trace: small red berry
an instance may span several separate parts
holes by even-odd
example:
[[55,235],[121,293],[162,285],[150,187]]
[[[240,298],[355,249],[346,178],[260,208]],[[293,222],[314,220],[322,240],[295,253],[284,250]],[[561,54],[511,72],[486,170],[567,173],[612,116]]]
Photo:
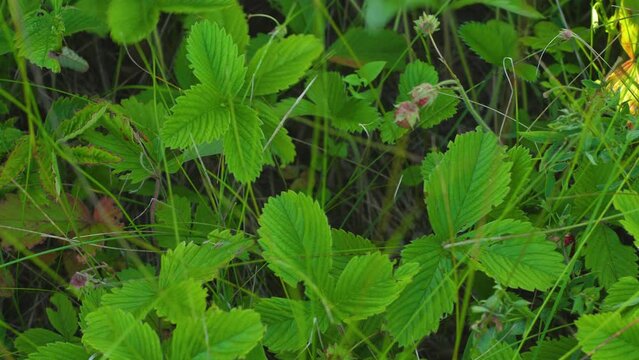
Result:
[[564,235],[564,246],[566,247],[571,245],[574,244],[575,240],[574,236],[570,233],[568,233]]

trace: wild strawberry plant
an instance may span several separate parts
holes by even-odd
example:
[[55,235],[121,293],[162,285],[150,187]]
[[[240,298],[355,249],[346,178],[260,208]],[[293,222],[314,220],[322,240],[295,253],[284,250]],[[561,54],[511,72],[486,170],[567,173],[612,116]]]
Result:
[[54,359],[265,359],[269,358],[374,359],[605,359],[634,358],[639,348],[639,291],[637,247],[639,243],[636,66],[639,2],[632,0],[530,4],[526,1],[363,1],[109,0],[0,1],[0,70],[0,240],[3,246],[0,261],[0,350],[5,358]]

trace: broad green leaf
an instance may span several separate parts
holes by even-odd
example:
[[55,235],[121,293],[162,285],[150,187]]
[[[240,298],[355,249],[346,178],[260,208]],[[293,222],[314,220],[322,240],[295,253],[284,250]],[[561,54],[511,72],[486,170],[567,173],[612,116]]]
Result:
[[173,323],[178,323],[185,319],[195,318],[204,314],[206,307],[206,303],[207,291],[202,286],[200,281],[192,279],[185,280],[171,284],[159,290],[155,304],[155,308],[158,315],[165,318]]
[[452,2],[451,7],[455,9],[474,4],[482,4],[495,7],[500,8],[513,13],[534,19],[540,19],[545,17],[531,5],[527,4],[526,0],[458,0]]
[[[86,208],[80,203],[76,201],[70,201],[69,206],[66,210],[61,204],[52,201],[48,204],[35,204],[29,199],[22,199],[16,194],[7,194],[0,204],[0,238],[3,246],[31,247],[43,240],[41,233],[64,237],[80,225],[80,220]],[[28,229],[32,232],[25,232],[20,229]]]
[[[81,11],[85,17],[91,18],[91,22],[92,28],[85,30],[95,33],[100,36],[103,36],[107,34],[109,30],[107,22],[107,15],[110,2],[102,1],[97,2],[93,0],[80,0],[74,3],[73,7]],[[72,30],[77,30],[77,27],[73,27]]]
[[393,278],[393,265],[386,255],[378,253],[374,253],[366,255],[356,256],[349,261],[337,280],[332,297],[336,308],[345,320],[361,320],[384,311],[389,304],[396,300],[400,292],[406,284],[401,285]]
[[296,14],[288,18],[287,17],[286,26],[295,33],[324,33],[326,26],[325,21],[318,21],[317,12],[322,10],[318,9],[318,4],[322,4],[323,7],[326,2],[318,3],[315,0],[275,0],[270,3],[282,14]]
[[[259,101],[254,104],[254,109],[258,112],[258,116],[262,121],[262,131],[264,135],[264,147],[271,138],[272,139],[265,153],[264,160],[265,164],[275,165],[277,160],[274,157],[280,158],[278,164],[282,166],[292,163],[296,155],[296,150],[291,137],[283,126],[278,130],[279,124],[281,120],[269,105]],[[276,130],[279,131],[275,134]]]
[[216,96],[214,90],[204,85],[200,84],[192,87],[181,96],[176,99],[176,103],[173,107],[171,117],[166,120],[161,131],[161,137],[167,147],[174,148],[186,148],[219,139],[227,132],[232,115],[228,103]]
[[290,192],[285,192],[276,197],[271,197],[264,207],[260,219],[258,233],[260,237],[259,243],[263,249],[263,256],[271,270],[284,281],[294,287],[301,281],[314,292],[320,291],[325,292],[322,286],[327,285],[329,272],[332,266],[332,242],[330,229],[326,216],[318,203],[306,195]]
[[173,284],[189,279],[193,279],[202,282],[210,281],[216,276],[219,269],[223,267],[235,257],[237,253],[240,253],[250,246],[250,241],[234,237],[232,240],[222,242],[221,244],[213,244],[209,243],[198,245],[191,243],[181,243],[174,249],[168,251],[161,257],[161,265],[159,279],[160,288],[164,289]]
[[639,355],[639,327],[637,324],[639,319],[635,316],[626,316],[622,317],[619,313],[603,313],[594,315],[583,315],[575,322],[578,330],[576,336],[583,350],[594,360],[623,359],[637,359]]
[[28,136],[23,136],[17,141],[15,146],[0,169],[0,189],[11,184],[14,180],[18,181],[18,176],[23,172],[29,163],[30,157],[32,154],[30,141]]
[[[13,31],[11,29],[7,29],[7,31],[0,34],[0,55],[4,55],[13,51],[13,40],[15,35]],[[5,111],[6,113],[6,109],[2,109],[3,114]]]
[[0,156],[3,156],[12,150],[15,146],[17,142],[23,135],[22,131],[13,127],[11,123],[4,123],[5,126],[0,125]]
[[[156,210],[157,235],[156,236],[159,246],[167,248],[175,248],[179,242],[188,241],[192,220],[191,207],[191,203],[189,199],[185,197],[174,195],[171,202],[163,203],[159,203]],[[175,230],[177,230],[178,237]]]
[[423,83],[435,85],[439,82],[439,76],[435,69],[432,65],[426,63],[418,60],[407,65],[399,80],[399,85],[398,94],[396,99],[396,103],[411,100],[410,92],[415,87]]
[[333,266],[330,273],[337,278],[345,268],[350,259],[355,256],[369,254],[379,249],[368,239],[340,229],[331,229],[333,255],[332,258]]
[[263,154],[262,145],[264,137],[261,128],[261,121],[253,109],[245,105],[235,104],[232,109],[229,128],[224,136],[223,141],[225,160],[230,171],[239,182],[244,183],[249,183],[255,180],[259,175],[261,171],[263,163]]
[[356,71],[359,76],[368,84],[372,83],[381,73],[386,65],[386,61],[373,61],[364,65]]
[[68,340],[72,339],[78,329],[78,319],[76,311],[68,297],[65,295],[60,293],[56,293],[50,298],[50,302],[58,309],[47,308],[46,311],[49,321],[56,330]]
[[427,154],[424,158],[420,166],[420,173],[423,179],[424,183],[424,189],[426,189],[430,180],[431,175],[437,167],[443,158],[444,154],[440,152],[436,151],[432,151]]
[[107,14],[107,21],[111,31],[111,37],[115,42],[126,45],[136,43],[143,39],[154,30],[159,19],[160,12],[155,3],[155,0],[111,0]]
[[94,126],[100,120],[107,110],[108,106],[104,104],[99,104],[91,103],[75,113],[72,118],[62,121],[55,131],[58,143],[65,142],[75,138]]
[[456,294],[456,287],[452,279],[452,264],[448,254],[444,250],[441,244],[441,239],[431,235],[417,239],[405,247],[402,253],[402,263],[419,263],[419,270],[397,299],[388,308],[385,316],[390,333],[401,346],[416,344],[425,336],[437,330],[441,319],[452,312]]
[[83,31],[100,32],[105,24],[104,19],[101,21],[96,18],[95,13],[99,10],[104,11],[105,16],[108,3],[106,2],[102,2],[93,5],[96,7],[95,11],[87,11],[85,4],[80,4],[81,7],[78,7],[78,4],[87,1],[80,1],[71,6],[64,7],[59,11],[64,24],[64,34],[67,36]]
[[632,192],[626,192],[615,195],[614,199],[614,207],[624,215],[624,219],[619,221],[623,226],[635,239],[634,243],[636,247],[639,247],[639,194]]
[[183,321],[178,324],[172,336],[169,359],[174,360],[191,360],[197,356],[206,359],[235,359],[246,354],[257,345],[263,336],[265,329],[260,320],[260,315],[252,310],[244,310],[232,309],[229,313],[217,310],[210,310],[202,317]]
[[57,59],[61,67],[73,70],[79,72],[85,72],[89,70],[89,65],[87,61],[74,51],[68,47],[64,46],[60,54],[58,54]]
[[622,244],[615,231],[604,225],[600,225],[595,228],[587,239],[585,250],[585,263],[586,267],[594,272],[602,286],[608,288],[621,278],[627,276],[636,277],[639,273],[639,269],[637,265],[637,260],[636,249]]
[[157,335],[148,324],[143,323],[135,319],[133,315],[120,309],[116,309],[104,306],[90,314],[86,317],[87,327],[84,331],[83,342],[96,349],[110,359],[117,360],[147,360],[162,359],[162,352],[159,339]]
[[260,313],[261,319],[266,328],[266,332],[264,338],[264,343],[270,350],[275,352],[296,351],[305,347],[313,335],[313,317],[309,307],[309,303],[297,300],[273,297],[263,299],[256,305],[255,310]]
[[458,95],[457,95],[451,90],[445,89],[439,91],[438,95],[431,105],[423,107],[420,111],[420,120],[417,125],[423,129],[429,129],[454,116],[457,112],[457,107],[459,103]]
[[[531,347],[530,351],[523,353],[521,357],[525,360],[559,359],[566,354],[573,351],[572,350],[577,344],[577,340],[572,337],[566,337],[564,336],[557,339],[546,339],[537,343],[537,344]],[[580,359],[584,356],[578,351],[573,353],[572,357],[567,358],[569,359]]]
[[[360,132],[366,129],[372,129],[379,116],[376,109],[370,105],[368,101],[354,98],[347,95],[345,85],[340,74],[336,72],[323,72],[318,74],[315,81],[308,91],[308,96],[313,102],[315,106],[305,110],[310,112],[304,115],[314,115],[330,119],[333,126],[344,131],[355,132]],[[305,111],[300,108],[299,112]]]
[[485,273],[503,285],[532,291],[537,290],[544,290],[552,286],[562,272],[564,267],[563,256],[556,251],[555,244],[547,240],[544,234],[529,223],[516,220],[507,219],[491,222],[468,234],[470,238],[476,239],[480,245],[480,250],[478,255],[471,254],[480,264]]
[[27,359],[34,360],[82,360],[90,358],[90,356],[81,345],[64,342],[55,342],[38,347],[35,352],[30,354]]
[[455,141],[449,144],[448,149],[438,166],[434,169],[426,186],[428,215],[431,225],[436,234],[443,236],[453,237],[456,233],[468,229],[503,201],[509,190],[511,163],[505,162],[505,156],[503,148],[499,145],[496,136],[478,131],[464,134],[456,137]]
[[50,69],[54,72],[60,72],[60,65],[55,57],[50,56],[51,53],[60,49],[62,45],[62,38],[64,31],[64,25],[63,20],[59,15],[41,10],[37,10],[27,14],[24,18],[23,26],[16,34],[16,43],[19,55],[26,58],[37,66]]
[[101,297],[101,305],[111,307],[115,309],[120,309],[133,314],[137,318],[143,318],[151,309],[158,295],[158,285],[156,280],[143,278],[144,279],[138,279],[126,281],[121,287],[113,289],[111,293],[106,294]]
[[602,306],[602,310],[607,311],[614,311],[620,308],[631,308],[638,304],[639,304],[639,280],[635,277],[623,277],[607,289],[608,293]]
[[68,149],[70,154],[71,159],[77,164],[86,165],[95,165],[116,164],[123,160],[119,157],[106,150],[92,146],[76,146]]
[[486,351],[481,351],[479,347],[471,349],[473,359],[479,359],[502,360],[520,360],[521,358],[519,354],[515,350],[512,346],[502,341],[492,340],[488,347]]
[[477,55],[487,62],[499,67],[503,66],[503,59],[508,57],[514,60],[518,59],[518,46],[517,48],[518,35],[513,26],[507,23],[497,20],[491,20],[486,23],[470,22],[464,24],[460,27],[459,32],[461,38]]
[[229,5],[215,11],[209,11],[204,13],[200,13],[194,16],[188,18],[185,22],[185,26],[190,26],[192,21],[199,19],[205,19],[218,24],[231,36],[238,49],[241,54],[245,53],[245,51],[250,39],[247,17],[238,1],[239,0],[225,0]]
[[58,342],[63,342],[66,340],[59,334],[49,330],[41,328],[31,328],[18,335],[14,342],[14,345],[17,350],[24,355],[30,354],[36,352],[38,347],[48,344]]
[[[515,146],[507,150],[507,157],[508,161],[512,162],[511,177],[510,191],[506,199],[512,199],[513,202],[528,191],[529,181],[534,171],[534,166],[532,157],[528,149],[522,146]],[[509,200],[505,200],[503,205],[508,205]]]
[[[571,208],[572,212],[577,219],[595,217],[599,216],[599,214],[610,201],[616,190],[615,184],[620,173],[620,168],[613,163],[602,163],[594,165],[589,162],[583,161],[574,173],[574,181],[569,191],[568,197],[573,200]],[[599,206],[599,211],[594,210]]]
[[244,55],[240,56],[237,47],[230,36],[218,24],[207,21],[201,21],[192,26],[187,41],[187,56],[196,77],[216,94],[224,99],[232,97],[239,91],[243,84],[246,72],[246,68],[244,64]]
[[323,49],[322,43],[318,39],[311,35],[294,35],[281,40],[274,40],[268,43],[258,50],[249,63],[248,80],[249,89],[254,96],[271,94],[286,89],[297,82],[305,73],[312,63],[321,53]]
[[406,39],[396,32],[391,30],[383,29],[375,30],[352,27],[332,45],[328,51],[331,56],[330,61],[338,64],[356,68],[361,68],[364,64],[375,61],[386,61],[385,68],[389,70],[401,70],[405,67],[406,47]]
[[168,12],[183,13],[216,11],[232,4],[232,0],[157,0],[157,7],[163,11]]

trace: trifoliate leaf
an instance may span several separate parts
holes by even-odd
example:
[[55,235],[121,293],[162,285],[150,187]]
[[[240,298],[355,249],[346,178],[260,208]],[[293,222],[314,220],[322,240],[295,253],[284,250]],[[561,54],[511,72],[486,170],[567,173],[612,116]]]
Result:
[[499,67],[503,66],[503,59],[508,57],[514,59],[518,59],[518,49],[517,44],[519,36],[512,25],[498,20],[491,20],[486,23],[470,22],[464,24],[460,27],[459,32],[461,38],[477,55],[487,62]]
[[90,358],[90,356],[82,346],[66,342],[54,342],[41,346],[37,347],[35,352],[30,354],[27,359],[32,360],[77,360]]
[[246,354],[257,345],[263,336],[265,328],[260,321],[260,315],[252,310],[244,310],[232,309],[229,313],[217,310],[209,310],[204,316],[192,319],[186,319],[178,324],[172,336],[170,347],[170,360],[190,360],[196,357],[204,359],[235,359]]
[[16,338],[14,342],[14,346],[21,354],[26,355],[36,352],[38,347],[48,344],[59,342],[63,342],[66,340],[61,335],[53,331],[41,328],[31,328],[20,334]]
[[114,41],[121,44],[132,44],[140,41],[153,31],[159,19],[160,12],[155,3],[155,0],[111,0],[107,14],[107,21],[111,31],[111,36]]
[[636,277],[639,273],[639,269],[637,265],[637,260],[636,249],[623,245],[615,231],[604,225],[599,225],[590,234],[586,240],[585,253],[585,263],[587,268],[594,272],[601,285],[606,288],[610,287],[621,278],[627,276]]
[[119,360],[137,359],[142,360],[162,360],[162,353],[159,338],[149,325],[136,320],[133,315],[120,309],[116,309],[105,306],[89,314],[86,319],[87,325],[82,339],[85,343],[101,352],[110,359]]
[[398,33],[392,30],[382,29],[377,30],[352,27],[332,45],[328,51],[331,56],[330,61],[338,64],[356,68],[361,68],[364,64],[375,61],[386,61],[385,68],[389,70],[401,70],[405,67],[406,47],[406,40]]
[[620,221],[624,228],[633,236],[635,240],[634,242],[635,246],[639,247],[639,194],[632,192],[618,193],[614,198],[614,207],[624,215],[624,219]]
[[226,241],[219,245],[216,245],[208,243],[199,245],[192,243],[181,243],[174,249],[168,251],[161,257],[161,266],[159,278],[159,282],[160,288],[166,288],[172,284],[180,282],[187,279],[193,279],[203,282],[212,280],[217,274],[218,270],[224,266],[229,262],[239,253],[243,252],[251,244],[247,239],[234,237],[231,241]]
[[23,28],[16,33],[17,45],[19,55],[26,58],[36,65],[42,68],[47,68],[55,72],[60,72],[60,65],[55,57],[51,57],[51,53],[60,49],[62,45],[62,37],[64,33],[64,24],[62,19],[58,14],[50,13],[40,10],[25,14]]
[[218,24],[207,21],[201,21],[192,26],[187,41],[187,57],[195,75],[208,89],[212,89],[215,94],[224,99],[232,97],[239,91],[243,84],[246,71],[244,63],[244,55],[240,56],[237,47],[230,36]]
[[400,345],[405,346],[418,343],[423,337],[438,329],[441,318],[452,312],[456,294],[456,287],[452,279],[452,263],[441,244],[441,239],[434,236],[430,236],[417,239],[407,246],[402,253],[402,263],[419,263],[419,269],[411,281],[400,295],[398,299],[389,306],[385,315],[389,331]]
[[189,28],[196,19],[205,19],[218,24],[232,37],[234,42],[238,48],[240,53],[244,54],[250,39],[247,17],[238,1],[239,0],[221,0],[227,2],[228,6],[215,10],[197,14],[186,19],[184,25]]
[[352,257],[359,255],[369,254],[377,250],[377,247],[368,239],[340,229],[331,229],[333,256],[332,254],[333,266],[330,272],[337,278],[344,269]]
[[457,136],[454,142],[449,143],[449,149],[444,155],[442,160],[432,173],[426,187],[428,212],[431,225],[437,235],[453,237],[456,233],[467,229],[489,213],[493,207],[499,205],[508,193],[510,178],[511,163],[505,162],[505,153],[494,135],[476,131]]
[[[69,201],[69,209],[54,201],[47,204],[35,204],[27,199],[22,199],[18,194],[7,194],[0,204],[0,239],[3,246],[14,246],[18,248],[24,246],[28,248],[32,247],[43,239],[43,234],[50,234],[65,237],[72,231],[82,226],[83,215],[86,211],[84,205],[75,201]],[[30,229],[32,232],[26,232],[21,229]]]
[[344,320],[361,320],[384,311],[388,305],[396,299],[406,283],[400,285],[393,277],[393,266],[387,256],[379,253],[373,253],[368,255],[356,256],[349,261],[337,280],[332,298],[337,310]]
[[[189,239],[190,227],[192,222],[191,203],[188,198],[174,195],[170,202],[162,203],[158,204],[156,212],[157,233],[156,238],[160,247],[171,248],[175,248],[179,242],[187,241]],[[175,229],[177,232],[177,237]]]
[[485,273],[504,285],[509,287],[520,288],[531,291],[536,290],[544,290],[552,286],[562,272],[564,267],[563,256],[556,251],[555,244],[547,240],[544,234],[529,223],[516,220],[506,219],[489,223],[468,234],[469,237],[477,239],[480,245],[480,250],[477,259]]
[[531,5],[527,4],[525,0],[459,0],[453,1],[452,8],[459,8],[473,4],[482,4],[495,7],[500,8],[513,13],[516,14],[534,19],[540,19],[545,17]]
[[77,314],[71,302],[67,296],[60,293],[56,293],[51,297],[50,301],[57,309],[49,308],[46,309],[47,316],[52,326],[62,335],[68,340],[72,339],[78,329],[78,321]]
[[291,137],[285,127],[279,126],[281,119],[277,117],[276,113],[269,105],[264,102],[256,102],[253,107],[258,113],[259,118],[262,120],[262,131],[264,135],[264,142],[263,146],[266,146],[268,141],[272,139],[266,150],[264,158],[265,164],[275,165],[276,161],[275,157],[279,158],[278,164],[282,166],[289,164],[294,161],[296,154],[296,150]]
[[[547,339],[539,342],[535,345],[531,347],[530,351],[523,353],[522,356],[523,360],[559,359],[563,357],[566,353],[572,352],[573,348],[577,345],[577,340],[572,337],[561,337],[557,339]],[[577,358],[578,359],[582,358],[583,354],[578,354],[581,352],[574,352],[572,358],[573,359]]]
[[309,341],[313,333],[313,321],[309,303],[297,300],[274,297],[263,299],[256,305],[255,310],[260,313],[262,322],[267,328],[263,343],[271,350],[275,352],[294,351],[302,349]]
[[71,157],[76,164],[87,165],[96,165],[115,164],[119,163],[123,159],[105,150],[92,146],[76,146],[69,149]]
[[172,114],[165,122],[161,131],[161,136],[166,146],[172,148],[185,148],[213,141],[222,137],[224,133],[228,130],[232,115],[228,103],[214,95],[214,90],[204,85],[200,84],[192,87],[176,100],[176,104],[172,109]]
[[258,50],[249,63],[249,68],[247,76],[248,80],[248,87],[252,94],[257,96],[271,94],[285,89],[298,82],[305,73],[312,63],[321,53],[323,49],[322,43],[315,37],[311,35],[294,35],[281,40],[274,40],[268,43]]
[[329,272],[332,266],[331,234],[327,219],[319,204],[306,195],[290,192],[285,192],[276,197],[270,198],[263,209],[262,215],[259,220],[260,227],[258,231],[260,238],[259,242],[263,249],[263,256],[268,263],[269,268],[284,281],[292,286],[296,286],[297,282],[304,281],[313,292],[327,290],[320,287],[327,285]]
[[608,294],[606,297],[602,306],[602,310],[607,311],[615,311],[621,308],[628,308],[632,309],[635,305],[639,304],[639,281],[634,277],[623,277],[606,290],[608,290]]
[[183,13],[200,12],[217,11],[232,4],[232,0],[157,0],[157,7],[166,12]]
[[156,280],[143,278],[126,281],[121,287],[113,289],[111,293],[103,295],[101,299],[101,305],[111,307],[115,309],[119,309],[131,313],[137,318],[143,318],[151,309],[158,295],[158,285]]
[[30,150],[31,148],[31,144],[28,136],[23,136],[17,141],[15,146],[0,169],[0,189],[12,183],[25,169],[29,163],[29,158],[32,153]]
[[622,317],[619,313],[603,313],[594,315],[583,315],[575,322],[578,330],[576,336],[584,352],[594,360],[623,359],[637,358],[639,354],[639,326],[636,325],[638,318],[636,316],[626,316]]
[[264,137],[261,128],[261,121],[253,109],[245,105],[235,104],[231,112],[231,116],[229,128],[224,136],[223,141],[225,160],[230,171],[239,182],[244,183],[249,183],[255,180],[259,175],[261,171],[263,163],[263,154],[262,145]]
[[89,104],[74,114],[71,118],[63,120],[55,130],[56,141],[59,143],[65,142],[74,139],[89,129],[95,126],[99,120],[103,117],[108,107],[106,104],[90,103]]
[[171,284],[159,290],[155,304],[155,308],[158,315],[173,323],[178,323],[186,319],[196,318],[203,315],[206,308],[206,303],[207,291],[202,286],[201,281],[193,279],[187,279],[182,281]]

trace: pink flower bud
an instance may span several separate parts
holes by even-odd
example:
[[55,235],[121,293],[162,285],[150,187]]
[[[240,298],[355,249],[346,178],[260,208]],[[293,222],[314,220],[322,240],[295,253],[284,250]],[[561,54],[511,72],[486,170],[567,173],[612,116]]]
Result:
[[424,107],[430,104],[434,101],[437,96],[438,92],[436,87],[431,84],[427,83],[423,83],[416,86],[412,89],[410,94],[412,98],[414,103],[420,107]]
[[396,104],[395,119],[395,123],[399,126],[404,128],[409,129],[413,128],[419,119],[419,108],[413,102],[409,101],[404,101],[397,105]]
[[74,287],[79,289],[84,287],[86,284],[88,280],[88,275],[84,273],[78,272],[76,272],[72,277],[70,281],[70,285]]

